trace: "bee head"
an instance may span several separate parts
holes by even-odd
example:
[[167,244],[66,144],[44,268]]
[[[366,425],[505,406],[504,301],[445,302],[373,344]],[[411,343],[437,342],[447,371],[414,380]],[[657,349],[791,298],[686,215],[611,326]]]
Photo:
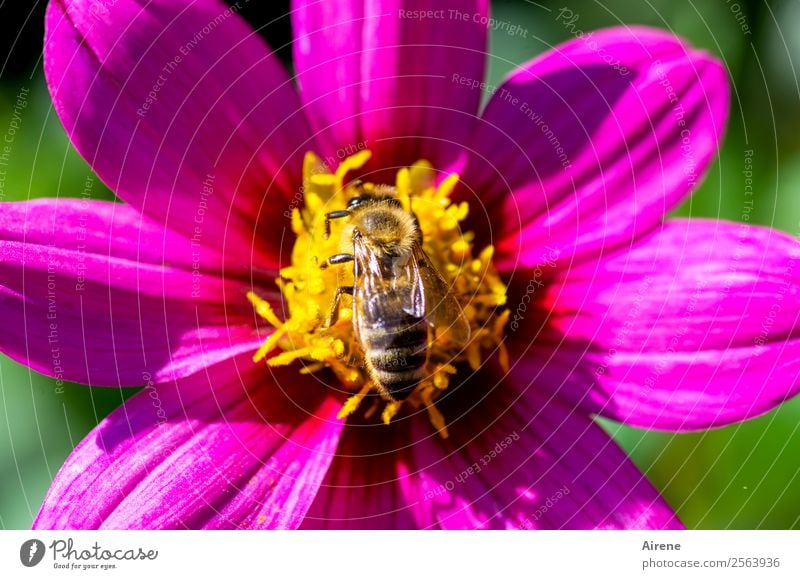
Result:
[[347,204],[347,209],[352,210],[370,204],[375,204],[386,205],[398,208],[402,208],[402,203],[391,194],[380,195],[364,193],[351,198]]

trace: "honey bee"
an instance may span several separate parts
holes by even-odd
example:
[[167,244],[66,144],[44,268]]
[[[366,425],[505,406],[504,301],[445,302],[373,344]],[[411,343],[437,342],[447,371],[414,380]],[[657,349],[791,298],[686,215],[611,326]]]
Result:
[[342,235],[344,250],[352,243],[352,252],[339,253],[328,258],[320,267],[354,262],[354,286],[337,286],[326,327],[337,322],[342,293],[353,295],[353,328],[365,354],[364,367],[385,398],[395,401],[405,401],[424,377],[430,336],[437,329],[445,332],[449,340],[460,346],[466,344],[470,335],[470,326],[457,300],[449,290],[447,284],[422,248],[422,234],[416,214],[404,210],[392,187],[377,187],[369,194],[359,185],[359,195],[350,199],[345,210],[333,211],[325,214],[325,237],[330,236],[330,220],[348,218],[348,223]]

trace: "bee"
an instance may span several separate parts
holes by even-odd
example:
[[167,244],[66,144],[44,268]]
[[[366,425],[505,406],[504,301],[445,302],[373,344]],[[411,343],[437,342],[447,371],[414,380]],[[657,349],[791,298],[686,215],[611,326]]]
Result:
[[329,238],[331,220],[347,218],[348,222],[342,237],[344,250],[352,243],[352,252],[345,252],[330,256],[320,267],[353,262],[354,286],[337,286],[326,326],[336,324],[342,294],[350,294],[353,298],[353,327],[364,354],[365,369],[384,397],[393,401],[406,400],[424,377],[430,337],[436,329],[446,332],[449,340],[460,346],[466,345],[470,335],[470,326],[457,300],[449,290],[447,284],[422,248],[422,234],[416,214],[404,210],[392,187],[377,187],[368,193],[359,185],[359,195],[350,199],[345,210],[332,211],[325,215],[325,236]]

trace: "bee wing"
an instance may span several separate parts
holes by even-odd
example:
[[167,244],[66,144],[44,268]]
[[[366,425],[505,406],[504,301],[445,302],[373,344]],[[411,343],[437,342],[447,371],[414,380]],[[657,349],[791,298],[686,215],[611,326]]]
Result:
[[[366,244],[361,236],[354,237],[354,247],[356,288],[354,297],[356,305],[353,310],[355,328],[359,327],[359,316],[364,316],[366,323],[394,318],[398,307],[413,317],[426,319],[429,324],[446,332],[451,340],[462,345],[468,342],[470,335],[469,323],[458,302],[449,289],[446,282],[418,243],[414,244],[411,259],[392,268],[391,276],[387,278],[380,259]],[[392,292],[395,300],[371,299],[376,293]]]
[[362,315],[365,323],[369,324],[396,317],[396,311],[391,308],[398,308],[398,300],[405,303],[411,300],[408,289],[399,292],[397,300],[375,299],[378,295],[395,290],[397,280],[386,278],[380,259],[366,244],[360,235],[354,236],[355,284],[353,316],[354,327],[359,331]]
[[470,335],[470,328],[469,323],[460,305],[449,289],[447,283],[430,260],[419,243],[415,243],[413,249],[413,258],[408,269],[412,288],[411,299],[412,314],[425,317],[430,324],[447,332],[448,337],[456,343],[463,345],[468,342]]
[[373,292],[385,286],[387,282],[384,278],[382,271],[380,259],[367,245],[364,241],[362,235],[354,235],[354,262],[355,260],[354,274],[357,288],[362,288],[369,292]]

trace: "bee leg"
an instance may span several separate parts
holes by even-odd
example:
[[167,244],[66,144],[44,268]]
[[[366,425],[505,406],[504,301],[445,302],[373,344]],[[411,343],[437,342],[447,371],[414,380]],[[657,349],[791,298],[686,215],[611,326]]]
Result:
[[339,286],[336,290],[328,318],[324,327],[329,327],[335,324],[338,320],[341,295],[345,293],[353,295],[354,291],[354,286]]
[[326,269],[331,265],[336,265],[345,263],[350,262],[354,260],[354,254],[340,253],[332,256],[325,260],[320,266],[321,269]]
[[338,219],[350,216],[350,210],[339,210],[330,212],[325,215],[324,232],[324,238],[326,239],[330,237],[330,221],[334,219]]

